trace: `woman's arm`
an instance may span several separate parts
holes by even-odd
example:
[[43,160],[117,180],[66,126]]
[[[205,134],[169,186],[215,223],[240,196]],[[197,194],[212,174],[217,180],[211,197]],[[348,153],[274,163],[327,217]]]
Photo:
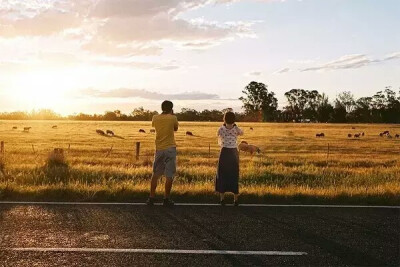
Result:
[[236,131],[238,136],[240,136],[244,134],[243,130],[236,126]]
[[217,132],[217,137],[218,137],[222,136],[222,130],[220,127]]

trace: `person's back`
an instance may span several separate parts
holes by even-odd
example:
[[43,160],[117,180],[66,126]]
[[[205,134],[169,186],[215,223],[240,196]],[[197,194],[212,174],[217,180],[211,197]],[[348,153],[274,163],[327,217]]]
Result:
[[175,203],[169,199],[173,178],[176,172],[176,157],[177,153],[174,132],[178,130],[179,125],[178,124],[177,118],[173,113],[173,102],[165,100],[161,106],[162,110],[162,114],[153,116],[152,125],[155,129],[156,133],[156,141],[155,139],[156,148],[153,166],[153,171],[150,189],[150,195],[147,201],[147,205],[153,205],[155,200],[155,193],[158,180],[162,175],[166,175],[165,190],[165,195],[163,203],[166,206],[171,206]]
[[172,147],[176,147],[174,132],[177,129],[178,125],[177,117],[175,115],[169,114],[159,114],[161,115],[157,115],[153,116],[152,122],[152,126],[155,128],[156,132],[156,138],[155,142],[156,146],[156,150],[163,150]]

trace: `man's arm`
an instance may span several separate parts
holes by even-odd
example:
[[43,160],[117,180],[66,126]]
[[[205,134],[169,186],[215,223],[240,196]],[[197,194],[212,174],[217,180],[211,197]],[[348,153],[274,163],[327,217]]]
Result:
[[177,118],[175,116],[174,130],[174,131],[178,131],[179,125]]

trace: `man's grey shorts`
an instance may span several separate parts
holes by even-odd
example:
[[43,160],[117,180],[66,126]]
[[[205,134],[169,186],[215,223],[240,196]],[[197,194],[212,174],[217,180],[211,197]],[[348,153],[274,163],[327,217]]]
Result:
[[176,157],[177,153],[176,151],[176,147],[172,147],[164,150],[156,150],[155,155],[153,166],[153,174],[158,175],[164,175],[169,178],[173,178],[174,175],[176,171]]

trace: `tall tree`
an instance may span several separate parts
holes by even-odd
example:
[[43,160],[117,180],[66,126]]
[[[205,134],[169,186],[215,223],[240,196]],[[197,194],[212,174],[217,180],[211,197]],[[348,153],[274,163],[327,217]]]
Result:
[[300,121],[304,119],[314,120],[313,121],[317,120],[318,113],[318,109],[321,104],[321,101],[323,101],[323,97],[318,91],[314,90],[311,91],[302,89],[292,89],[284,94],[288,101],[288,105],[285,108],[286,112],[291,116],[293,120]]
[[239,98],[243,103],[243,107],[246,114],[253,116],[259,119],[259,116],[261,113],[263,121],[273,121],[277,108],[278,104],[278,100],[275,96],[274,92],[268,90],[268,86],[263,83],[260,83],[253,81],[246,86],[242,92],[245,96]]
[[329,103],[329,98],[323,93],[324,94],[320,95],[316,111],[317,115],[316,117],[318,122],[328,122],[332,120],[333,110],[334,110],[333,106]]
[[353,94],[349,91],[344,91],[338,95],[336,101],[342,105],[345,108],[347,113],[350,113],[354,110],[355,106],[355,102]]

